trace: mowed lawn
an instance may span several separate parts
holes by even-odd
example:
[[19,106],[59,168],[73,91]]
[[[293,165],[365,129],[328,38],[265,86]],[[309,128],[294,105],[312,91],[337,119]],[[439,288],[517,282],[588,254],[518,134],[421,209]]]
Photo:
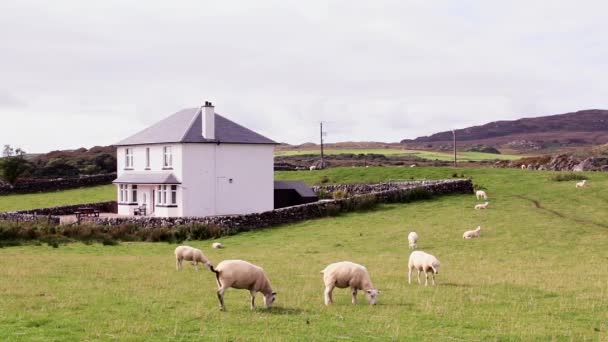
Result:
[[[189,241],[190,245],[202,248],[212,262],[235,258],[248,260],[264,267],[278,293],[277,308],[250,312],[248,291],[230,289],[225,295],[228,312],[219,312],[214,274],[203,269],[197,272],[188,264],[183,271],[175,271],[172,252],[176,245],[164,243],[125,243],[115,246],[71,244],[54,249],[45,245],[0,248],[0,340],[215,340],[228,341],[261,340],[279,341],[392,340],[465,341],[608,340],[608,174],[589,173],[589,188],[575,190],[573,182],[554,182],[548,179],[551,173],[500,169],[458,169],[488,190],[491,204],[487,211],[474,211],[474,195],[454,195],[416,203],[384,205],[373,211],[314,220],[221,238],[227,249],[211,250],[211,241]],[[366,265],[382,294],[378,306],[368,306],[360,293],[358,306],[351,305],[348,290],[334,290],[335,306],[323,306],[323,286],[320,271],[329,263],[348,259]],[[276,177],[319,182],[325,175],[332,181],[377,181],[389,178],[449,178],[455,171],[448,168],[379,168],[332,169],[318,172],[278,173]],[[407,234],[414,229],[420,235],[419,248],[437,256],[442,263],[436,288],[407,284]],[[463,241],[462,233],[479,225],[483,227],[481,239]]]
[[[453,161],[453,154],[448,152],[447,153],[441,152],[418,150],[390,149],[329,149],[324,151],[325,154],[333,155],[338,154],[378,154],[390,156],[391,155],[409,155],[417,157],[428,160]],[[473,161],[496,160],[514,160],[526,157],[522,155],[497,154],[478,152],[457,152],[457,159],[461,161]],[[295,150],[290,150],[288,151],[278,151],[274,154],[277,156],[310,155],[320,155],[320,151],[316,150],[303,150],[299,151]]]
[[103,185],[91,187],[52,192],[26,194],[0,195],[0,212],[32,209],[39,208],[44,208],[63,205],[80,204],[116,200],[117,193],[115,185]]

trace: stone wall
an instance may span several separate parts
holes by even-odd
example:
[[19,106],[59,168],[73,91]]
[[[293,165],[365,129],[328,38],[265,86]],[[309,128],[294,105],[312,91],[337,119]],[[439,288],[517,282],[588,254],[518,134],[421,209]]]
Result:
[[[390,203],[414,200],[422,193],[434,196],[452,194],[473,194],[473,186],[471,180],[460,180],[428,181],[369,185],[359,184],[353,184],[324,187],[333,189],[342,188],[350,189],[357,194],[345,199],[327,200],[295,206],[277,209],[270,211],[245,215],[229,216],[167,218],[147,217],[112,218],[94,218],[90,221],[96,224],[113,226],[127,224],[131,224],[146,228],[169,227],[176,225],[190,225],[195,224],[200,225],[215,226],[222,230],[222,234],[233,234],[238,232],[284,224],[333,215],[343,212],[356,211],[367,200],[371,200],[375,203]],[[372,191],[363,192],[367,189]]]
[[87,176],[83,176],[72,178],[44,179],[19,181],[13,186],[6,184],[0,184],[0,195],[15,193],[30,193],[61,190],[99,185],[111,184],[111,183],[116,177],[116,173],[110,173],[112,174],[107,174]]
[[87,207],[96,209],[101,212],[112,213],[117,213],[117,201],[109,201],[107,202],[103,202],[54,207],[29,210],[25,210],[12,212],[0,212],[0,221],[27,222],[43,222],[51,224],[59,224],[60,220],[59,216],[64,215],[73,215],[75,211],[82,207]]

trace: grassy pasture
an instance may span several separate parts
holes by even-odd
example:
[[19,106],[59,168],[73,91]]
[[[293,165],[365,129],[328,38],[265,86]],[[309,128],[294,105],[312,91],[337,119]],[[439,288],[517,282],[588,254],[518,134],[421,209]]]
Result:
[[[344,154],[348,153],[357,154],[380,154],[389,156],[392,155],[406,155],[415,156],[423,159],[430,160],[453,161],[453,153],[447,153],[431,151],[415,150],[393,149],[330,149],[323,152],[326,154]],[[457,152],[457,158],[461,161],[473,161],[496,160],[516,160],[525,156],[520,155],[496,154],[477,152]],[[303,150],[299,151],[295,150],[291,150],[287,151],[278,151],[274,154],[277,156],[310,155],[320,155],[319,150]]]
[[[588,173],[590,187],[574,190],[574,182],[551,182],[552,173],[498,169],[458,169],[486,188],[492,205],[485,211],[473,211],[474,195],[457,195],[408,204],[383,205],[374,211],[308,221],[222,238],[227,249],[213,251],[208,240],[187,242],[202,249],[216,263],[224,259],[242,258],[264,266],[279,294],[276,309],[249,311],[247,290],[227,290],[226,297],[227,312],[218,311],[214,276],[206,270],[194,271],[190,265],[177,273],[171,253],[176,245],[161,243],[136,243],[111,246],[72,244],[55,249],[43,245],[0,248],[0,340],[274,340],[328,341],[341,340],[518,341],[543,340],[604,341],[608,339],[608,197],[608,174]],[[360,293],[358,306],[351,306],[348,290],[335,289],[333,307],[323,306],[321,271],[328,262],[351,260],[367,265],[375,285],[383,291],[377,306],[369,307]],[[450,178],[454,170],[447,168],[334,168],[315,172],[277,172],[279,179],[303,179],[312,184],[326,177],[332,182],[379,181],[389,178]],[[407,284],[407,233],[413,229],[420,234],[419,248],[436,255],[442,262],[437,288]],[[463,241],[461,233],[478,225],[483,227],[481,239]]]
[[98,186],[58,191],[50,192],[26,194],[18,194],[4,195],[0,196],[0,212],[9,211],[34,209],[37,208],[44,208],[63,205],[80,204],[116,200],[116,187],[113,185]]

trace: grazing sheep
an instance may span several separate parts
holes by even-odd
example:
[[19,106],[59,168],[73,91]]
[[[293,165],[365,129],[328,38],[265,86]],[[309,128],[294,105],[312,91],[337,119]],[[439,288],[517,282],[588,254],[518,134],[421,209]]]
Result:
[[273,291],[271,284],[264,270],[260,267],[243,260],[224,260],[218,264],[216,268],[210,267],[211,271],[215,273],[218,286],[217,296],[220,303],[220,309],[225,311],[224,296],[225,290],[229,288],[241,289],[245,289],[249,290],[251,297],[251,310],[255,309],[255,296],[257,292],[261,292],[264,296],[264,303],[267,308],[271,308],[276,298],[277,293]]
[[484,204],[479,204],[475,205],[474,209],[478,210],[479,209],[487,209],[488,205],[489,207],[489,202],[485,202]]
[[409,248],[412,249],[416,249],[417,245],[418,238],[418,234],[415,232],[410,232],[408,236]]
[[581,188],[586,186],[586,182],[587,182],[586,180],[582,180],[582,181],[576,183],[576,188]]
[[480,232],[481,228],[479,225],[475,230],[471,230],[467,231],[463,234],[463,238],[465,239],[469,239],[476,238],[480,237]]
[[357,291],[361,290],[365,291],[367,299],[370,305],[375,305],[380,292],[372,283],[367,269],[363,266],[352,262],[345,261],[330,264],[322,271],[324,284],[325,284],[324,299],[325,305],[330,305],[333,301],[332,291],[335,287],[342,288],[350,287],[352,295],[352,304],[356,304]]
[[439,260],[434,256],[430,254],[426,253],[422,251],[415,251],[410,254],[408,265],[409,272],[408,273],[408,283],[411,284],[411,278],[412,272],[415,268],[418,272],[418,284],[422,283],[420,282],[420,272],[425,272],[425,286],[428,286],[428,273],[432,273],[432,284],[435,285],[435,276],[439,273],[440,264]]
[[413,164],[408,167],[412,168],[418,166],[415,164]]
[[313,165],[309,167],[309,170],[312,171],[317,169],[318,168],[314,165]]
[[522,164],[521,167],[522,170],[525,170],[527,168],[525,164]]
[[212,248],[216,249],[220,249],[224,248],[223,244],[219,242],[215,242],[212,244]]
[[202,252],[201,250],[188,246],[179,246],[175,249],[176,265],[176,269],[178,270],[182,269],[182,260],[191,261],[198,271],[198,262],[203,263],[208,268],[212,266],[211,262],[207,258]]
[[485,191],[481,190],[477,190],[479,191],[476,191],[476,196],[477,200],[482,199],[487,200],[488,197]]

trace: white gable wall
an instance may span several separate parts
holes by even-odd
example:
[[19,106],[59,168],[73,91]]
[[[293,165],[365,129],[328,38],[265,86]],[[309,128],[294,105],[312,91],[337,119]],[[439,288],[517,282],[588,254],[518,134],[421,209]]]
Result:
[[244,214],[272,210],[274,206],[274,145],[216,144],[216,179],[215,183],[216,189],[216,194],[215,198],[217,215]]
[[213,180],[215,179],[215,144],[183,144],[183,182],[182,186],[183,210],[183,216],[208,216],[215,215],[215,203],[213,200],[215,196],[215,189]]

